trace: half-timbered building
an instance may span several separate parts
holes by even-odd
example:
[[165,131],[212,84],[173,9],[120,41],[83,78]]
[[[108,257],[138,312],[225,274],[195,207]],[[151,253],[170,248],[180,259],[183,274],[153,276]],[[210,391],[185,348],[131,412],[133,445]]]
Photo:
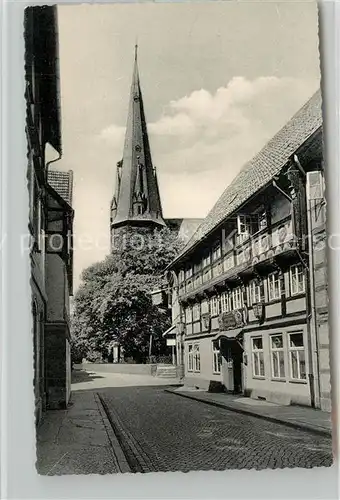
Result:
[[[325,234],[324,163],[323,165],[321,95],[318,91],[305,105],[240,172],[227,188],[181,253],[167,269],[171,288],[171,300],[173,324],[167,335],[176,340],[177,364],[182,367],[185,384],[211,390],[224,390],[283,404],[301,404],[330,410],[328,321],[327,310],[327,282],[325,268]],[[315,288],[315,275],[319,284]]]

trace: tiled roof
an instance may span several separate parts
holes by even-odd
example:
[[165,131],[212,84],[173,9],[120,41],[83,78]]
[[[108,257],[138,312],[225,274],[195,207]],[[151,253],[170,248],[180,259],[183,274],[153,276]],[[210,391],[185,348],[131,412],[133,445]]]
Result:
[[60,171],[56,170],[48,170],[48,182],[51,187],[70,205],[72,205],[73,181],[73,171],[71,170],[67,172]]
[[175,260],[176,261],[209,233],[221,222],[230,215],[250,197],[267,184],[273,177],[279,173],[292,155],[322,124],[322,102],[321,93],[319,89],[310,99],[292,118],[265,146],[253,159],[246,163],[240,172],[226,189],[202,223],[198,228],[183,250]]

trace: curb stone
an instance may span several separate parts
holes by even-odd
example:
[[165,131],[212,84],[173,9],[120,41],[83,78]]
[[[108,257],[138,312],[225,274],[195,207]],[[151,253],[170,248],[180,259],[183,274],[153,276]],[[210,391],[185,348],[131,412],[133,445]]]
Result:
[[182,392],[176,392],[170,389],[164,389],[166,392],[210,405],[238,413],[269,421],[275,423],[302,430],[329,437],[332,437],[332,430],[325,429],[316,427],[312,425],[300,422],[287,421],[281,418],[257,413],[249,410],[229,405],[226,403],[220,403],[215,401],[203,399],[193,395],[185,394]]
[[114,432],[107,416],[99,396],[96,392],[94,395],[96,403],[98,407],[101,416],[103,420],[106,431],[111,445],[112,451],[117,468],[118,472],[125,473],[132,472],[124,453]]

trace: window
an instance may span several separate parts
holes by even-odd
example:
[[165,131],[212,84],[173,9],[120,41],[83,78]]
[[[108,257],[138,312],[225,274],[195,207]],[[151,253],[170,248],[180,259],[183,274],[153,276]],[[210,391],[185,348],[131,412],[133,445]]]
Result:
[[215,246],[212,253],[212,260],[215,261],[221,258],[221,245],[219,244]]
[[200,357],[199,344],[194,344],[193,349],[194,367],[194,371],[196,372],[200,372]]
[[219,297],[217,296],[210,298],[210,308],[211,316],[216,316],[218,315],[220,311],[220,308]]
[[191,307],[187,307],[185,310],[185,318],[186,324],[188,324],[192,322],[192,309]]
[[262,208],[258,213],[250,215],[238,215],[238,243],[241,243],[247,239],[251,235],[255,234],[260,231],[267,227],[267,216],[265,210]]
[[280,334],[270,336],[271,356],[271,360],[272,378],[284,378],[285,376],[284,348],[283,345],[283,336],[284,335]]
[[200,286],[202,283],[202,277],[201,275],[197,275],[195,279],[195,286],[196,288]]
[[304,269],[302,265],[295,265],[290,267],[290,291],[292,296],[305,292],[305,276]]
[[307,200],[319,200],[323,199],[324,195],[324,181],[323,176],[321,171],[313,171],[307,173]]
[[188,345],[188,371],[193,371],[193,347],[190,343],[190,345]]
[[207,254],[203,259],[203,268],[204,268],[211,264],[211,259],[210,254]]
[[182,269],[179,273],[179,276],[178,279],[180,285],[184,280],[184,272]]
[[232,294],[232,305],[233,309],[239,309],[243,307],[243,292],[241,287],[238,287],[233,290],[231,296]]
[[200,304],[198,303],[199,304],[194,304],[193,309],[193,321],[197,321],[200,320]]
[[216,374],[220,374],[221,372],[221,355],[220,351],[219,342],[218,341],[214,341],[212,342],[213,360],[213,373]]
[[250,306],[261,301],[261,288],[257,281],[254,280],[249,283],[248,288],[248,292],[249,304]]
[[253,372],[253,376],[258,377],[264,377],[265,373],[264,368],[264,363],[263,342],[262,337],[251,338],[252,344],[252,352]]
[[303,341],[303,332],[297,332],[289,334],[289,354],[290,362],[291,378],[297,380],[306,380],[306,368],[305,351]]
[[186,270],[185,274],[185,278],[188,279],[191,277],[192,277],[193,272],[192,267],[190,267]]
[[232,253],[224,257],[224,271],[228,271],[228,270],[233,268],[234,266],[234,254]]
[[231,297],[229,292],[223,292],[221,295],[221,312],[230,312],[231,310]]
[[250,217],[245,215],[238,215],[237,221],[237,225],[238,233],[237,241],[239,244],[246,240],[250,235],[251,231]]
[[260,231],[266,228],[267,228],[267,215],[265,211],[263,211],[259,213],[258,218],[258,231]]
[[269,301],[275,300],[281,298],[281,288],[280,277],[278,273],[272,273],[272,274],[268,276],[268,293]]

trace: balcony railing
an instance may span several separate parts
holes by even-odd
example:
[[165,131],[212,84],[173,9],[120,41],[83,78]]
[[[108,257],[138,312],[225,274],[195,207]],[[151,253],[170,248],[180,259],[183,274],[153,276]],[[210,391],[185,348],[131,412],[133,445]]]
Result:
[[196,274],[186,282],[181,283],[179,290],[180,296],[205,288],[207,284],[212,285],[223,279],[230,277],[272,257],[296,248],[296,238],[293,232],[291,217],[275,225],[270,234],[267,230],[263,230],[250,238],[241,245],[237,246],[230,252],[209,267]]

